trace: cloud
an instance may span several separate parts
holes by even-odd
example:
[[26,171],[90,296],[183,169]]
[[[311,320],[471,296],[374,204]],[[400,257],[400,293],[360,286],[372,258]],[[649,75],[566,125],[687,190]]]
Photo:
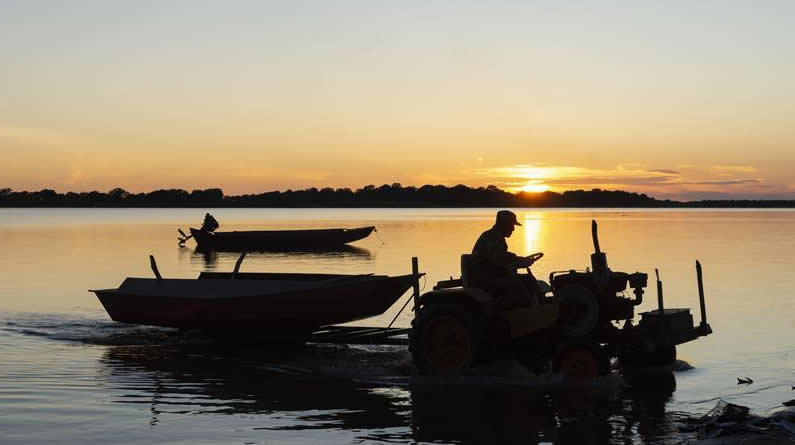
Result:
[[595,177],[565,178],[547,179],[543,181],[545,184],[552,185],[598,185],[602,184],[619,185],[648,185],[675,184],[674,179],[669,176],[604,176],[600,177]]
[[757,168],[752,166],[740,165],[712,165],[711,169],[723,172],[745,173],[749,173],[758,172]]
[[670,198],[687,201],[708,200],[791,200],[795,199],[795,192],[767,193],[730,192],[712,191],[681,191]]
[[677,184],[688,185],[732,185],[749,184],[760,183],[761,181],[754,179],[738,179],[734,180],[720,180],[710,181],[688,182],[680,182]]
[[582,188],[611,186],[615,187],[656,186],[673,184],[678,180],[676,171],[664,169],[649,170],[638,164],[622,164],[610,169],[593,169],[571,166],[520,165],[476,170],[476,174],[489,177],[491,182],[512,188],[519,188],[530,183],[547,185],[559,189],[570,187]]

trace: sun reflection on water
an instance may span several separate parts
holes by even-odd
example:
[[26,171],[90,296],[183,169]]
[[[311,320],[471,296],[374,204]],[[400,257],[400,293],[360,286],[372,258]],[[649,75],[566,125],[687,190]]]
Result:
[[522,221],[522,225],[524,232],[524,250],[525,254],[528,254],[540,251],[540,235],[542,224],[542,219],[536,215],[530,214],[525,214]]

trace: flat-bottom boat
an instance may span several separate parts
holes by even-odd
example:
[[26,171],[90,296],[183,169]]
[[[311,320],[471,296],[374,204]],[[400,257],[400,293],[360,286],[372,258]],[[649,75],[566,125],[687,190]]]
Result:
[[111,318],[117,322],[189,329],[199,329],[223,333],[244,331],[262,334],[278,334],[307,332],[322,326],[354,321],[382,314],[400,298],[415,282],[415,275],[390,276],[378,275],[339,275],[335,274],[202,272],[197,279],[161,279],[152,260],[156,278],[126,278],[117,289],[93,290]]
[[345,228],[298,230],[245,231],[215,232],[200,229],[190,228],[191,235],[196,241],[199,248],[262,249],[308,248],[317,249],[341,246],[367,237],[375,230],[374,226],[349,229]]

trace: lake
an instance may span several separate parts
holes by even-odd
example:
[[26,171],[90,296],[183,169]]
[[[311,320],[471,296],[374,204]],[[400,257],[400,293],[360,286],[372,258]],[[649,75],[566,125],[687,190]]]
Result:
[[[163,277],[190,278],[205,270],[232,271],[238,253],[195,253],[193,240],[184,247],[177,246],[177,229],[200,225],[206,209],[0,209],[0,277],[0,435],[3,443],[124,443],[376,443],[380,442],[593,443],[665,443],[678,436],[676,419],[687,414],[703,415],[720,399],[750,407],[755,413],[766,414],[793,396],[789,386],[795,383],[794,302],[795,285],[795,210],[516,209],[521,224],[508,241],[511,250],[524,255],[542,250],[546,256],[532,267],[539,279],[557,271],[590,267],[590,220],[598,220],[600,243],[612,270],[649,273],[650,286],[639,312],[655,308],[654,269],[659,268],[667,307],[691,307],[698,318],[695,259],[703,264],[708,318],[715,334],[678,347],[678,356],[695,368],[677,372],[650,388],[626,388],[611,381],[580,387],[548,387],[507,364],[496,364],[494,375],[452,380],[412,377],[410,354],[400,346],[309,346],[290,348],[243,342],[231,344],[200,336],[178,336],[173,330],[122,325],[111,321],[90,289],[116,288],[126,276],[151,277],[148,255],[155,255]],[[495,209],[209,209],[225,230],[237,230],[377,226],[378,232],[343,251],[326,253],[251,253],[244,260],[241,271],[410,274],[412,256],[418,256],[426,291],[437,281],[459,276],[459,255],[469,251],[478,235],[492,225]],[[408,292],[386,314],[357,324],[386,327],[409,296]],[[413,314],[406,309],[394,325],[408,328]],[[753,378],[753,385],[737,385],[737,376]]]

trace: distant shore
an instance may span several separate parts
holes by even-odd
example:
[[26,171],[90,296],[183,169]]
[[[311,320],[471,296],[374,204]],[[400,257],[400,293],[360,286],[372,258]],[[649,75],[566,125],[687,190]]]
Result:
[[37,191],[15,191],[8,188],[0,189],[0,207],[93,208],[97,207],[118,208],[198,208],[215,207],[238,208],[482,208],[502,207],[523,208],[795,208],[795,200],[711,200],[689,201],[661,200],[642,194],[617,190],[604,190],[600,189],[534,193],[524,192],[512,193],[493,186],[474,188],[461,185],[450,187],[439,185],[410,186],[404,187],[397,183],[378,187],[371,185],[355,190],[347,188],[311,188],[302,190],[270,191],[257,194],[227,195],[219,188],[188,191],[180,189],[157,190],[146,193],[131,193],[119,187],[108,192],[73,192],[59,193],[49,189]]

